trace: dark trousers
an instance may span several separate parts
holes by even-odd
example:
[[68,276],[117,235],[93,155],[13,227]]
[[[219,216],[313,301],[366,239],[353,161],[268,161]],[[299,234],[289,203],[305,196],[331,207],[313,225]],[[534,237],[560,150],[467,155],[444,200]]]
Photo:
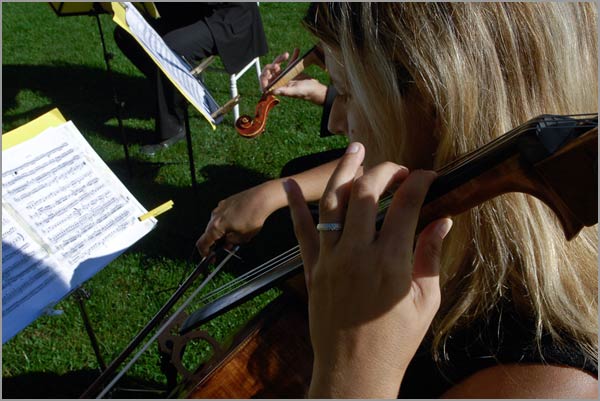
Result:
[[[118,26],[114,33],[115,41],[121,50],[141,72],[145,74],[156,85],[156,120],[155,125],[156,141],[164,140],[184,132],[184,109],[186,105],[186,100],[131,35]],[[174,52],[189,62],[194,64],[211,55],[218,54],[214,39],[206,23],[201,20],[182,26],[180,21],[161,18],[150,23]]]

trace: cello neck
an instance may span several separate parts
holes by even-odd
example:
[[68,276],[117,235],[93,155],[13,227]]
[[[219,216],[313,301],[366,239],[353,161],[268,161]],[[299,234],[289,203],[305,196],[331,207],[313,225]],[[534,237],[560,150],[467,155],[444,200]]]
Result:
[[[418,231],[437,218],[458,215],[490,199],[506,193],[519,192],[534,196],[550,207],[559,219],[566,238],[571,241],[584,226],[597,224],[597,117],[577,119],[553,116],[541,116],[506,134],[482,148],[455,161],[438,171],[439,176],[432,185],[424,202],[419,220]],[[556,135],[564,136],[563,142],[557,144]],[[548,119],[553,119],[554,125],[548,125]]]

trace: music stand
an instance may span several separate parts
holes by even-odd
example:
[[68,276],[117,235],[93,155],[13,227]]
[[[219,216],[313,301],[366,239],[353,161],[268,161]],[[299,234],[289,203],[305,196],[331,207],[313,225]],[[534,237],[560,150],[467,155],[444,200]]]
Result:
[[[123,125],[122,118],[122,114],[125,104],[118,99],[116,87],[114,82],[110,65],[110,60],[114,56],[107,51],[103,33],[99,16],[101,14],[110,14],[114,15],[114,9],[112,3],[106,2],[91,2],[87,3],[77,2],[49,2],[50,6],[58,16],[79,16],[84,15],[93,16],[96,18],[102,44],[104,57],[111,87],[112,87],[117,119],[123,142],[124,152],[128,170],[130,177],[133,175],[131,165],[128,148],[128,140]],[[187,108],[184,110],[185,130],[191,179],[193,189],[197,191],[197,182],[196,178],[188,113]],[[156,18],[160,17],[157,9],[153,2],[137,2],[132,3],[139,12],[152,18]],[[239,101],[239,96],[228,102],[223,106],[212,112],[210,117],[214,120],[211,124],[220,122],[222,116],[233,108]],[[198,68],[192,68],[185,59],[181,58],[183,64],[189,67],[190,73],[198,80],[197,74],[201,73],[201,71],[194,71]],[[206,119],[210,118],[205,115]]]
[[[111,2],[48,2],[58,16],[94,15],[93,13],[103,14],[102,13],[112,14]],[[153,2],[136,2],[134,4],[139,10],[152,18],[158,18],[159,16],[158,11]]]
[[119,129],[123,143],[123,146],[129,177],[132,177],[132,171],[128,147],[128,141],[127,136],[123,127],[122,114],[123,104],[118,98],[116,87],[114,83],[110,61],[113,56],[107,49],[99,15],[112,13],[112,9],[109,2],[50,2],[49,4],[57,16],[83,16],[85,15],[95,17],[99,32],[103,51],[103,55],[109,79],[113,94],[113,100]]
[[[113,55],[107,49],[100,18],[100,14],[112,14],[111,2],[49,2],[50,6],[57,16],[90,16],[95,17],[98,28],[103,51],[103,55],[110,84],[113,94],[113,99],[119,130],[123,143],[124,153],[128,171],[130,178],[133,175],[132,170],[128,147],[128,139],[124,129],[122,116],[124,103],[119,100],[110,64]],[[153,18],[157,18],[159,15],[156,8],[152,2],[140,2],[135,4],[141,11]]]

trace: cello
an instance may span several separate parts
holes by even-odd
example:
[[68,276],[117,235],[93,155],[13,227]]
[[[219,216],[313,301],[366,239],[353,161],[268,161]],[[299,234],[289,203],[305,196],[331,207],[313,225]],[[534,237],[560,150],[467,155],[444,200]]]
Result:
[[[438,177],[429,190],[421,211],[417,232],[433,220],[446,216],[455,216],[499,195],[511,192],[522,192],[540,199],[555,213],[568,240],[573,239],[581,229],[597,224],[597,114],[570,116],[543,115],[529,121],[486,145],[450,163],[438,171]],[[254,318],[235,338],[228,350],[220,350],[216,344],[213,358],[193,372],[177,369],[184,379],[170,392],[170,397],[209,398],[299,398],[305,396],[310,382],[312,363],[312,352],[308,332],[306,298],[301,274],[285,282],[287,290]],[[228,295],[206,305],[188,317],[179,319],[175,327],[181,334],[173,334],[171,330],[158,340],[163,351],[170,349],[171,361],[175,366],[185,350],[185,342],[193,338],[204,338],[205,333],[195,329],[205,322],[283,279],[300,272],[302,262],[296,250],[291,251],[274,262],[259,266],[262,270],[250,283],[240,287]],[[381,202],[384,211],[388,199]]]

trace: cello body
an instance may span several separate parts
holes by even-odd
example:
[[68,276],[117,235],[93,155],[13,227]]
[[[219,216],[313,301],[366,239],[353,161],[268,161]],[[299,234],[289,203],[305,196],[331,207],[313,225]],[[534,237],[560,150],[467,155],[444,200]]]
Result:
[[312,370],[313,355],[308,328],[308,316],[306,293],[303,289],[304,283],[302,275],[297,275],[286,281],[284,292],[264,309],[234,338],[232,346],[216,363],[204,366],[197,373],[181,383],[170,395],[175,398],[305,398],[308,391]]

